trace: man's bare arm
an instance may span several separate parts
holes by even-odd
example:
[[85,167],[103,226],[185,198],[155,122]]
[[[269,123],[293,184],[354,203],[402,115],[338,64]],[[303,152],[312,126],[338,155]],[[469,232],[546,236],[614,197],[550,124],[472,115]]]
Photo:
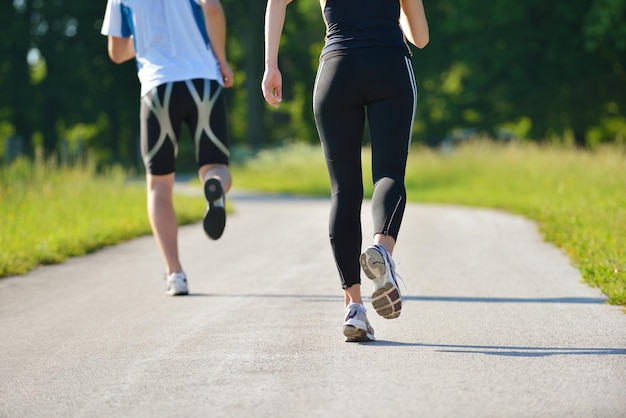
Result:
[[116,64],[120,64],[129,60],[135,57],[135,51],[133,38],[127,38],[111,36],[108,36],[108,53],[111,60]]

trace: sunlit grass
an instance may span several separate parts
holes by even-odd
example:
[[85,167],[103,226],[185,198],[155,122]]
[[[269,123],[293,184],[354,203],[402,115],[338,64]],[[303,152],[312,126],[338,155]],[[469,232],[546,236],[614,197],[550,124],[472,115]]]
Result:
[[[614,146],[591,151],[527,144],[498,145],[491,142],[476,142],[443,152],[415,148],[411,151],[406,180],[408,199],[413,202],[447,203],[502,209],[535,220],[546,240],[563,249],[588,283],[599,287],[613,304],[626,304],[626,154],[623,148]],[[69,168],[59,168],[53,163],[19,161],[0,170],[0,277],[24,273],[41,264],[54,263],[138,236],[151,233],[146,211],[144,182],[130,182],[122,170],[114,169],[98,174],[92,164]],[[329,182],[320,146],[294,145],[260,153],[254,158],[232,166],[235,188],[259,191],[329,196]],[[178,194],[175,202],[180,225],[200,220],[204,203],[202,197]],[[370,198],[372,190],[367,162],[364,174],[366,195]],[[363,158],[366,163],[370,155],[366,148]]]
[[234,164],[233,169],[233,183],[236,188],[260,191],[314,195],[329,195],[329,180],[324,159],[321,148],[304,144],[294,144],[287,146],[261,151],[253,158],[247,160],[242,164]]
[[[58,168],[54,162],[40,162],[34,164],[24,160],[20,160],[0,170],[0,277],[25,273],[42,264],[58,263],[69,257],[86,254],[100,248],[151,232],[147,216],[145,186],[143,182],[128,182],[126,174],[120,169],[112,169],[97,175],[94,164],[90,164],[69,168]],[[183,224],[198,220],[202,215],[204,205],[202,197],[177,196],[175,201],[179,222]]]
[[[610,303],[626,305],[626,154],[624,149],[614,146],[591,151],[585,151],[569,148],[528,144],[514,144],[504,145],[486,141],[479,141],[444,152],[416,148],[411,151],[406,182],[409,201],[458,204],[502,209],[535,220],[546,240],[555,244],[564,250],[589,284],[599,287],[609,298]],[[320,148],[299,145],[274,152],[261,153],[260,157],[234,169],[234,178],[237,186],[261,191],[297,193],[329,196],[328,177]],[[365,181],[366,196],[371,196],[371,181]],[[370,153],[365,149],[363,159],[367,170]],[[366,170],[363,176],[369,180],[371,173]]]

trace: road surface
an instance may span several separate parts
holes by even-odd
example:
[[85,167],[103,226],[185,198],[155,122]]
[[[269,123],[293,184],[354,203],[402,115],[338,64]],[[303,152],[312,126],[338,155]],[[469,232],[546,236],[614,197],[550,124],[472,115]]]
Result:
[[[0,417],[554,417],[626,417],[626,314],[618,307],[607,305],[601,292],[585,285],[564,254],[542,240],[533,222],[501,212],[449,206],[409,205],[394,257],[406,285],[403,313],[396,321],[380,318],[366,301],[377,343],[345,343],[342,336],[343,300],[327,235],[328,200],[238,194],[229,201],[235,210],[220,241],[208,241],[198,223],[179,230],[181,258],[188,275],[191,296],[174,298],[164,295],[163,265],[151,235],[57,265],[42,267],[24,276],[0,280]],[[364,237],[370,237],[371,221],[367,201],[363,213]],[[369,295],[372,286],[363,275],[363,294]]]

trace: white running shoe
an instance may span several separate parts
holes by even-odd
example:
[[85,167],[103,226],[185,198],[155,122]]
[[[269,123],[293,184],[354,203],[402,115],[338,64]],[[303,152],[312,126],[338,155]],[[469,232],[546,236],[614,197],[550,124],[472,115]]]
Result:
[[166,278],[167,284],[167,289],[166,294],[173,296],[184,295],[188,295],[188,288],[187,283],[186,276],[184,272],[176,272],[171,274]]
[[367,277],[373,281],[374,286],[374,290],[371,297],[373,306],[377,313],[384,318],[389,319],[397,318],[400,315],[402,307],[401,295],[397,281],[394,262],[384,246],[377,244],[368,247],[360,256],[360,263],[363,270]]
[[375,341],[374,331],[366,317],[366,309],[361,303],[352,303],[346,307],[345,312],[344,330],[343,331],[346,342],[362,342]]

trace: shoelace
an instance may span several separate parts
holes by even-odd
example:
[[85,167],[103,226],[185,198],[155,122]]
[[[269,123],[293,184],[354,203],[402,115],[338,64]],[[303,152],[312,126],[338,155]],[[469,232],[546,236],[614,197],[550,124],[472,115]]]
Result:
[[409,293],[408,287],[407,287],[405,282],[401,276],[396,272],[396,268],[398,267],[400,263],[398,263],[394,262],[394,266],[392,268],[393,273],[393,277],[396,278],[400,279],[407,294]]
[[[396,263],[391,256],[384,246],[380,245],[379,244],[380,249],[381,247],[385,258],[387,262],[391,267],[392,271],[392,276],[395,280],[396,277],[400,279],[407,294],[409,293],[408,287],[407,287],[405,282],[401,276],[396,272],[396,268],[398,267],[400,263]],[[397,281],[396,279],[396,283],[397,285]]]

